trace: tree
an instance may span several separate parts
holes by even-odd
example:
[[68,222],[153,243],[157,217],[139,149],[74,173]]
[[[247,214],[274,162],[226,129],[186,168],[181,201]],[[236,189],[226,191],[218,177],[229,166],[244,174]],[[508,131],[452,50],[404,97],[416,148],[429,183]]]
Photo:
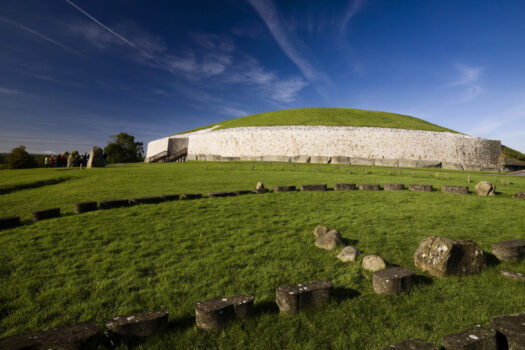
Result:
[[26,151],[25,146],[21,145],[19,147],[12,149],[10,154],[7,157],[6,161],[8,168],[13,169],[35,168],[37,165],[36,159]]
[[122,132],[118,134],[111,136],[113,142],[108,143],[108,144],[104,149],[104,153],[106,154],[106,158],[109,163],[113,163],[136,162],[143,160],[143,155],[144,151],[142,142],[135,142],[135,137],[126,133]]

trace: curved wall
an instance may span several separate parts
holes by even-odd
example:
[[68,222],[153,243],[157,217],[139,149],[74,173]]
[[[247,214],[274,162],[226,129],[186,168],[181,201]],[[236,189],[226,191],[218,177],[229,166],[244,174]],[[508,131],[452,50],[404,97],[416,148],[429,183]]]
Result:
[[[445,168],[476,169],[498,169],[498,161],[501,150],[501,141],[484,139],[455,133],[379,128],[357,127],[291,126],[278,126],[276,127],[247,127],[192,133],[174,136],[174,138],[188,138],[188,159],[229,160],[265,160],[298,161],[326,162],[342,163],[408,166],[441,166]],[[164,139],[148,143],[148,156],[154,155],[150,150],[150,145],[157,150]]]

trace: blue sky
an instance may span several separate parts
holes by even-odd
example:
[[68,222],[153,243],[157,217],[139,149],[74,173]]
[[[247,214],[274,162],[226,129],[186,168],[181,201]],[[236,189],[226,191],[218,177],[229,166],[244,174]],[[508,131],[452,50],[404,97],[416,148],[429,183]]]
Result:
[[323,1],[289,0],[160,1],[118,0],[1,0],[0,5],[0,151],[8,151],[22,143],[32,152],[61,152],[75,149],[86,151],[95,145],[105,147],[111,135],[125,130],[143,143],[181,131],[226,119],[279,109],[305,107],[345,107],[386,111],[412,115],[471,135],[501,140],[506,145],[525,152],[525,1],[369,0]]

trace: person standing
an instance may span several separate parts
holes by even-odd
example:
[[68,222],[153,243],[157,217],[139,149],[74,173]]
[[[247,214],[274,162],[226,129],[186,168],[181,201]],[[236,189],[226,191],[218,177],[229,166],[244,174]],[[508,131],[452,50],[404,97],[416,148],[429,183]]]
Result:
[[49,157],[47,155],[44,160],[45,169],[46,168],[48,168]]

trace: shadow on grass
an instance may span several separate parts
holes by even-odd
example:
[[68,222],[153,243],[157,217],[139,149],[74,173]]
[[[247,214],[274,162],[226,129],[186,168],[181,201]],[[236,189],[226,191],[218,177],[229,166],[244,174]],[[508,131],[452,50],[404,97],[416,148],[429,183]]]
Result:
[[343,242],[345,246],[352,245],[356,245],[359,241],[355,239],[353,239],[343,238]]
[[46,180],[38,181],[30,183],[8,186],[0,188],[0,195],[5,194],[11,193],[17,191],[42,187],[50,185],[58,184],[66,181],[70,179],[70,177],[60,177],[62,178]]
[[485,252],[486,260],[486,266],[489,267],[493,267],[498,265],[501,263],[499,259],[494,255],[491,253]]
[[362,294],[358,291],[350,288],[341,287],[338,287],[334,288],[333,293],[334,298],[337,302],[341,302],[348,299],[352,299],[360,296]]
[[274,314],[279,313],[279,309],[276,303],[277,302],[264,301],[254,305],[254,315],[267,314]]
[[176,331],[193,327],[195,324],[195,317],[193,316],[185,316],[171,320],[168,324],[167,331]]
[[430,285],[434,284],[434,279],[424,275],[415,275],[414,278],[414,285],[417,286]]

